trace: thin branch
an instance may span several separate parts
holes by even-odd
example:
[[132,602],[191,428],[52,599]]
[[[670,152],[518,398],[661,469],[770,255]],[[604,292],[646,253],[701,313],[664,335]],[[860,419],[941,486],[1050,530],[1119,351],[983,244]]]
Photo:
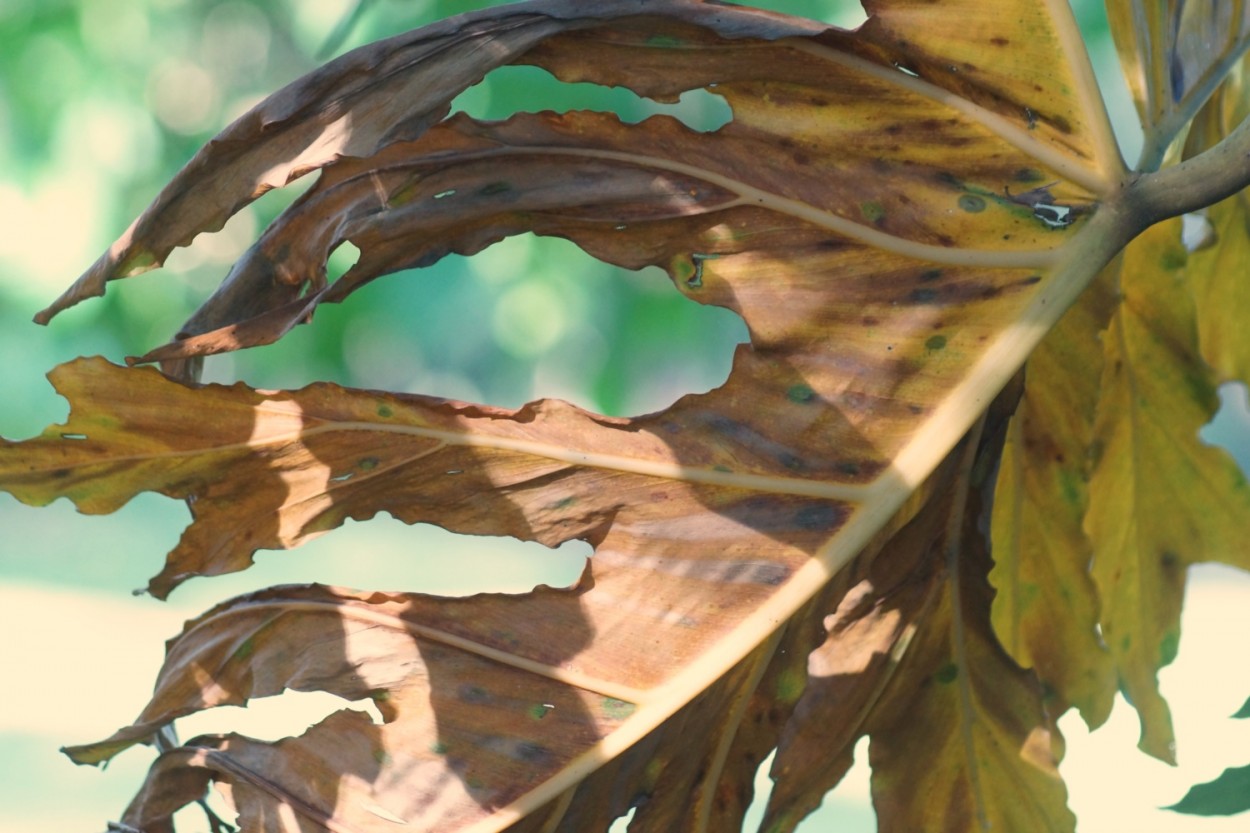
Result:
[[1142,229],[1165,219],[1201,209],[1227,198],[1250,186],[1250,119],[1247,119],[1214,147],[1178,165],[1138,177],[1129,187],[1131,192],[1126,202]]

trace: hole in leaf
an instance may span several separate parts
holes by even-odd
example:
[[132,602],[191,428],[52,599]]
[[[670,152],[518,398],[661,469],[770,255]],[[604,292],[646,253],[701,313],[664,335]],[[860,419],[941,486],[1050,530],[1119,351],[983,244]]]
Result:
[[797,15],[822,21],[846,29],[856,28],[867,20],[867,15],[861,3],[856,0],[753,0],[752,6],[791,15]]
[[209,788],[204,796],[204,804],[192,803],[185,806],[176,812],[173,817],[175,830],[207,831],[213,829],[206,817],[206,810],[212,813],[222,822],[231,826],[227,829],[240,830],[237,815],[230,807],[218,788]]
[[591,83],[565,83],[539,67],[507,66],[494,70],[480,83],[462,92],[452,103],[452,112],[463,112],[477,119],[488,120],[504,119],[517,112],[568,111],[582,109],[616,113],[626,123],[636,123],[654,115],[668,115],[680,121],[693,131],[706,132],[717,130],[732,119],[728,103],[720,96],[702,89],[683,92],[678,103],[668,104],[642,97],[624,87],[607,87]]
[[1222,405],[1211,421],[1199,431],[1199,435],[1203,442],[1223,448],[1229,452],[1245,474],[1250,478],[1250,391],[1244,383],[1232,382],[1221,385],[1218,391]]
[[624,815],[619,817],[613,822],[609,828],[609,833],[627,833],[629,825],[632,821],[637,809],[636,807],[631,807]]
[[344,380],[351,385],[419,393],[515,407],[539,397],[557,397],[611,416],[645,413],[666,407],[685,393],[709,391],[727,379],[735,347],[749,338],[744,322],[730,310],[697,303],[677,292],[667,275],[657,267],[631,273],[594,260],[568,241],[525,234],[508,238],[470,258],[451,256],[428,268],[394,275],[356,293],[349,304],[323,307],[312,329],[343,327]]
[[349,701],[327,692],[305,692],[288,690],[279,695],[252,699],[247,706],[221,706],[180,718],[176,723],[180,739],[184,740],[203,734],[235,732],[260,740],[274,741],[303,734],[306,730],[337,711],[348,708],[367,713],[374,724],[382,724],[382,716],[372,699]]
[[[877,821],[872,805],[870,785],[871,772],[868,763],[869,738],[863,737],[858,740],[853,751],[854,763],[834,789],[825,795],[820,807],[797,825],[798,833],[820,833],[833,830],[843,833],[877,833]],[[771,796],[774,784],[769,774],[775,757],[775,752],[767,756],[756,771],[753,799],[744,816],[743,831],[759,830]]]
[[1182,242],[1190,253],[1215,245],[1218,241],[1218,236],[1212,223],[1202,213],[1187,213],[1182,216]]
[[327,261],[327,281],[332,282],[336,281],[352,268],[359,259],[360,251],[356,246],[349,241],[343,241],[333,251]]
[[188,583],[175,592],[179,602],[191,605],[209,606],[224,598],[279,584],[316,582],[347,587],[419,592],[447,596],[459,596],[485,592],[524,593],[541,584],[567,588],[577,582],[593,549],[583,541],[569,541],[553,549],[535,542],[523,542],[510,537],[460,535],[429,524],[406,525],[383,512],[369,521],[347,521],[332,533],[312,540],[291,551],[257,551],[255,564],[246,571]]

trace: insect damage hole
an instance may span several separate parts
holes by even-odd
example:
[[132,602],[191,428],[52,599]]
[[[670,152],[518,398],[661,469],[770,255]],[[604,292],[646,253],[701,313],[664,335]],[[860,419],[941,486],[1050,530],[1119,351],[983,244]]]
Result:
[[527,112],[589,110],[614,113],[626,123],[636,123],[654,115],[670,115],[692,130],[703,132],[715,131],[729,122],[733,114],[724,98],[706,90],[694,89],[681,93],[678,103],[664,103],[640,96],[624,87],[608,87],[592,83],[564,83],[544,69],[530,66],[505,66],[494,70],[480,83],[465,90],[452,103],[452,112],[463,112],[475,118],[488,121],[504,119],[518,112]]
[[[346,322],[342,350],[353,386],[421,393],[514,408],[541,397],[558,398],[607,415],[644,414],[665,408],[682,395],[711,390],[726,381],[737,345],[749,339],[745,325],[736,313],[684,297],[658,267],[632,272],[600,262],[563,239],[524,234],[510,237],[469,258],[450,256],[430,267],[383,280],[356,294],[358,313]],[[368,305],[367,314],[359,314],[361,301]]]

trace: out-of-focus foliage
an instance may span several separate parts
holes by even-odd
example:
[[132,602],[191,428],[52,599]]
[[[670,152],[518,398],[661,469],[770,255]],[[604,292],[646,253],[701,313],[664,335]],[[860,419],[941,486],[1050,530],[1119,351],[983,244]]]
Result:
[[[251,3],[241,0],[197,6],[148,0],[114,4],[14,2],[0,12],[0,169],[0,211],[7,229],[0,241],[0,318],[0,346],[14,352],[31,349],[29,318],[81,268],[208,137],[258,98],[316,66],[315,56],[350,3]],[[724,379],[735,343],[745,340],[745,329],[726,311],[695,305],[672,293],[659,269],[635,273],[603,265],[563,241],[522,235],[472,260],[451,257],[414,279],[384,282],[353,299],[352,309],[327,308],[319,314],[314,332],[299,331],[279,345],[209,363],[206,379],[242,378],[263,387],[296,386],[318,379],[516,405],[540,395],[562,396],[611,414],[639,413],[662,407],[684,392]],[[167,338],[261,228],[295,197],[286,191],[272,193],[171,262],[181,277],[115,294],[39,334],[59,346],[51,363],[80,353],[135,354]],[[465,92],[455,105],[478,117],[501,117],[520,107],[581,106],[613,109],[632,122],[660,109],[712,128],[726,119],[723,105],[708,95],[663,108],[622,90],[562,84],[537,69],[512,68]],[[395,31],[493,2],[386,3],[362,13],[338,51]],[[9,370],[0,380],[42,396],[42,382]],[[684,359],[663,381],[652,378],[647,370],[674,354]],[[4,429],[9,437],[35,431],[40,419]],[[346,269],[353,255],[338,252],[331,268]],[[56,245],[48,246],[49,227],[56,228]],[[816,14],[834,4],[810,4]]]

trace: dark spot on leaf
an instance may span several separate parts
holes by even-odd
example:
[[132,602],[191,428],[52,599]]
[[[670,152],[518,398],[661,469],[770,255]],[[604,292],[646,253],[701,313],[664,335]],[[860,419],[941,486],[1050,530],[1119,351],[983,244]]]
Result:
[[794,523],[801,528],[815,530],[826,530],[835,528],[841,520],[844,513],[836,507],[828,504],[818,504],[803,507],[795,514]]
[[792,470],[799,470],[805,467],[804,461],[799,456],[789,452],[783,452],[778,457],[779,462],[785,467]]
[[919,277],[920,282],[929,282],[941,278],[943,273],[941,269],[932,269],[924,271]]
[[70,476],[71,470],[64,468],[54,470],[51,474],[52,478],[59,479],[64,478]]
[[927,339],[925,343],[926,348],[932,351],[942,350],[947,346],[947,338],[942,335],[935,335]]
[[544,747],[538,744],[528,741],[524,741],[517,744],[515,751],[515,757],[519,760],[530,763],[534,763],[544,760],[550,756],[549,751]]
[[1060,115],[1048,116],[1049,122],[1058,130],[1065,134],[1072,134],[1072,127],[1070,121],[1066,118]]
[[478,194],[484,196],[489,196],[514,190],[510,183],[502,181],[496,181],[485,185],[479,189]]
[[966,194],[960,197],[958,201],[959,207],[963,210],[970,213],[978,213],[984,211],[986,207],[986,200],[978,195]]
[[995,36],[990,39],[990,43],[996,46],[1007,46],[1010,42],[1008,39],[1000,36]]
[[1043,175],[1040,171],[1030,168],[1020,168],[1015,171],[1012,178],[1019,183],[1031,183],[1039,181],[1043,179]]
[[937,290],[930,288],[917,288],[910,293],[907,297],[908,302],[913,303],[930,303],[936,300],[939,294]]
[[953,663],[949,663],[945,665],[934,674],[934,679],[941,684],[949,684],[955,681],[959,675],[958,667]]
[[861,320],[861,324],[866,327],[873,327],[879,324],[881,322],[876,317],[870,316],[866,316]]
[[854,461],[842,461],[837,464],[836,469],[839,473],[851,476],[858,476],[862,471],[860,464]]
[[1162,255],[1161,260],[1161,265],[1166,269],[1170,271],[1178,270],[1186,266],[1187,262],[1187,252],[1182,246],[1173,246],[1166,249]]
[[718,464],[713,466],[713,470],[724,473],[732,473],[732,469],[722,464]]
[[790,571],[780,564],[757,564],[751,571],[750,579],[753,583],[771,586],[779,586],[789,577]]
[[491,699],[490,694],[484,689],[478,686],[472,685],[462,685],[458,691],[458,696],[461,701],[472,704],[483,704],[488,703]]

